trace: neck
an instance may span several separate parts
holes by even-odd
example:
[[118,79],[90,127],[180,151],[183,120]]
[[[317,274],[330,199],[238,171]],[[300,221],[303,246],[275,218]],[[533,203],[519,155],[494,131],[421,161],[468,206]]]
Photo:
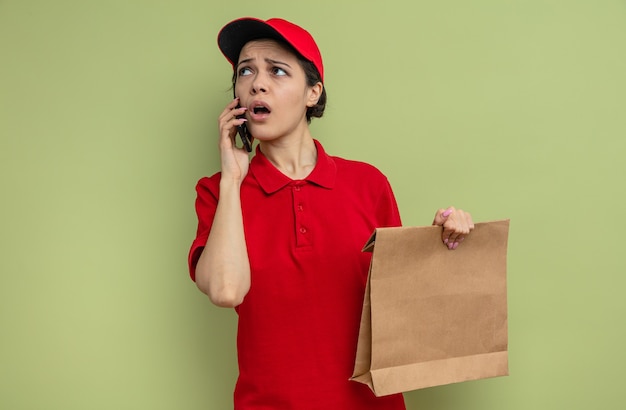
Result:
[[294,180],[298,180],[306,178],[315,167],[317,160],[317,152],[315,144],[311,136],[308,132],[306,135],[298,139],[285,140],[283,139],[271,141],[260,141],[260,148],[263,153],[272,164],[285,175]]

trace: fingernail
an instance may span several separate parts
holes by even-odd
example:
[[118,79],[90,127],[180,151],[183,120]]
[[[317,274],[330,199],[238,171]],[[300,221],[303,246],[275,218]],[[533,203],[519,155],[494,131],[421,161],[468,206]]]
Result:
[[442,215],[444,217],[448,217],[452,212],[452,210],[447,210],[443,212]]
[[447,244],[448,248],[448,249],[452,250],[453,248],[454,243],[451,242]]
[[445,238],[444,240],[444,244],[448,244],[448,240],[449,242],[448,238]]
[[452,249],[456,249],[457,248],[459,244],[458,242],[454,242]]

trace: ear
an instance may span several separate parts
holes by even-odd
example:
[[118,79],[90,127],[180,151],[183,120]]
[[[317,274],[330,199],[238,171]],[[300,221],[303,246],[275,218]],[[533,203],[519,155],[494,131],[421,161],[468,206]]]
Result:
[[309,92],[307,104],[307,107],[312,107],[316,105],[320,98],[323,90],[323,85],[320,81],[314,85],[310,87],[309,88]]

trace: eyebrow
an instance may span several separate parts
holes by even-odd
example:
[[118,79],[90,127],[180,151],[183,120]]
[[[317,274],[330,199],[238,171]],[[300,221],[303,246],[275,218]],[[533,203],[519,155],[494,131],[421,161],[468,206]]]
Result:
[[290,68],[292,67],[288,64],[287,63],[276,60],[268,59],[266,57],[265,61],[276,65],[283,65]]
[[[282,65],[290,68],[292,67],[288,64],[280,61],[267,58],[264,58],[265,62],[270,63],[276,65]],[[237,64],[237,68],[239,68],[242,64],[246,64],[254,60],[254,58],[248,58],[243,60],[242,60]]]

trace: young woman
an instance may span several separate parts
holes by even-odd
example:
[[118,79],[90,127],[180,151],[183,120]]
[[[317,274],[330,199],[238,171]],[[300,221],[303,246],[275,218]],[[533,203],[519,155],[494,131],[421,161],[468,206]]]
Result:
[[[190,272],[198,287],[218,306],[235,308],[239,316],[237,343],[239,371],[234,397],[236,410],[261,409],[388,410],[405,409],[402,394],[376,398],[366,385],[349,381],[353,368],[370,254],[360,252],[375,227],[401,225],[397,204],[386,177],[373,166],[328,155],[320,143],[312,137],[309,128],[310,118],[322,116],[326,101],[323,62],[316,43],[307,31],[285,20],[244,18],[228,23],[218,34],[218,46],[234,68],[233,84],[236,97],[219,116],[219,146],[221,158],[221,172],[198,181],[196,207],[199,220],[197,234],[189,254]],[[450,207],[436,212],[433,224],[441,225],[443,244],[453,250],[474,227],[469,213]],[[253,158],[235,143],[238,127],[245,125],[258,144]]]

